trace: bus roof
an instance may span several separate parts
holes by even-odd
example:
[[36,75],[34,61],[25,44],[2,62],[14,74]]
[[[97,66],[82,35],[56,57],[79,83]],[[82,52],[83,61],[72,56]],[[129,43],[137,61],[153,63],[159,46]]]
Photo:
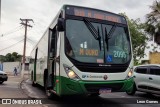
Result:
[[61,8],[65,10],[65,14],[67,15],[71,15],[85,17],[98,19],[103,20],[115,22],[125,24],[127,24],[125,17],[121,15],[106,11],[98,9],[91,8],[79,6],[69,5],[65,5]]

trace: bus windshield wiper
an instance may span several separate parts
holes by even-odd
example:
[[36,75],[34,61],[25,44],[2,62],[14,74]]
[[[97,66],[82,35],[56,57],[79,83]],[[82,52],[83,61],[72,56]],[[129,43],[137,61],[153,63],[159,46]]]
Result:
[[99,27],[97,25],[97,31],[95,28],[92,24],[88,19],[84,18],[84,22],[87,27],[94,37],[95,39],[99,41],[99,42],[100,52],[101,50],[101,37],[99,31]]
[[105,28],[105,40],[107,47],[107,52],[109,49],[108,43],[109,39],[111,39],[112,36],[116,28],[116,27],[115,23],[110,30],[108,34],[106,26]]

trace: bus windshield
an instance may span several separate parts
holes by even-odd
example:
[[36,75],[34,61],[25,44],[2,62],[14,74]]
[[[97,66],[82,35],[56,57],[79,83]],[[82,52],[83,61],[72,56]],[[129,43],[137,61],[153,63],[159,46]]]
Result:
[[[92,22],[90,22],[88,23],[92,25],[88,25],[82,20],[73,20],[70,19],[66,20],[66,29],[65,46],[65,50],[66,54],[68,57],[80,62],[87,63],[96,63],[115,64],[124,64],[128,62],[131,58],[131,53],[129,36],[127,32],[128,32],[126,27],[113,24],[104,24]],[[93,33],[94,31],[92,30],[89,29],[94,27],[96,33],[99,35],[94,35]],[[96,39],[95,36],[96,36],[102,39]]]

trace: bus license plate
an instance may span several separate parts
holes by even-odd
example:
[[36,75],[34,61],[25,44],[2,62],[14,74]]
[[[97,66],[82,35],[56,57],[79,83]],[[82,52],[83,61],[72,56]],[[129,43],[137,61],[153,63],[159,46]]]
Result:
[[111,88],[107,88],[103,89],[99,89],[99,93],[102,94],[111,93]]

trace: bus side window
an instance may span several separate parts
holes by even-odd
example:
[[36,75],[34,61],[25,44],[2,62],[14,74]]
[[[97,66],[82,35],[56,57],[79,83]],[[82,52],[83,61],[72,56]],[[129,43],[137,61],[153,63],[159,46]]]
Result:
[[50,31],[49,34],[50,39],[49,48],[49,56],[50,58],[54,58],[55,57],[56,49],[56,42],[55,44],[56,36],[56,32],[55,28],[51,30],[48,31]]

